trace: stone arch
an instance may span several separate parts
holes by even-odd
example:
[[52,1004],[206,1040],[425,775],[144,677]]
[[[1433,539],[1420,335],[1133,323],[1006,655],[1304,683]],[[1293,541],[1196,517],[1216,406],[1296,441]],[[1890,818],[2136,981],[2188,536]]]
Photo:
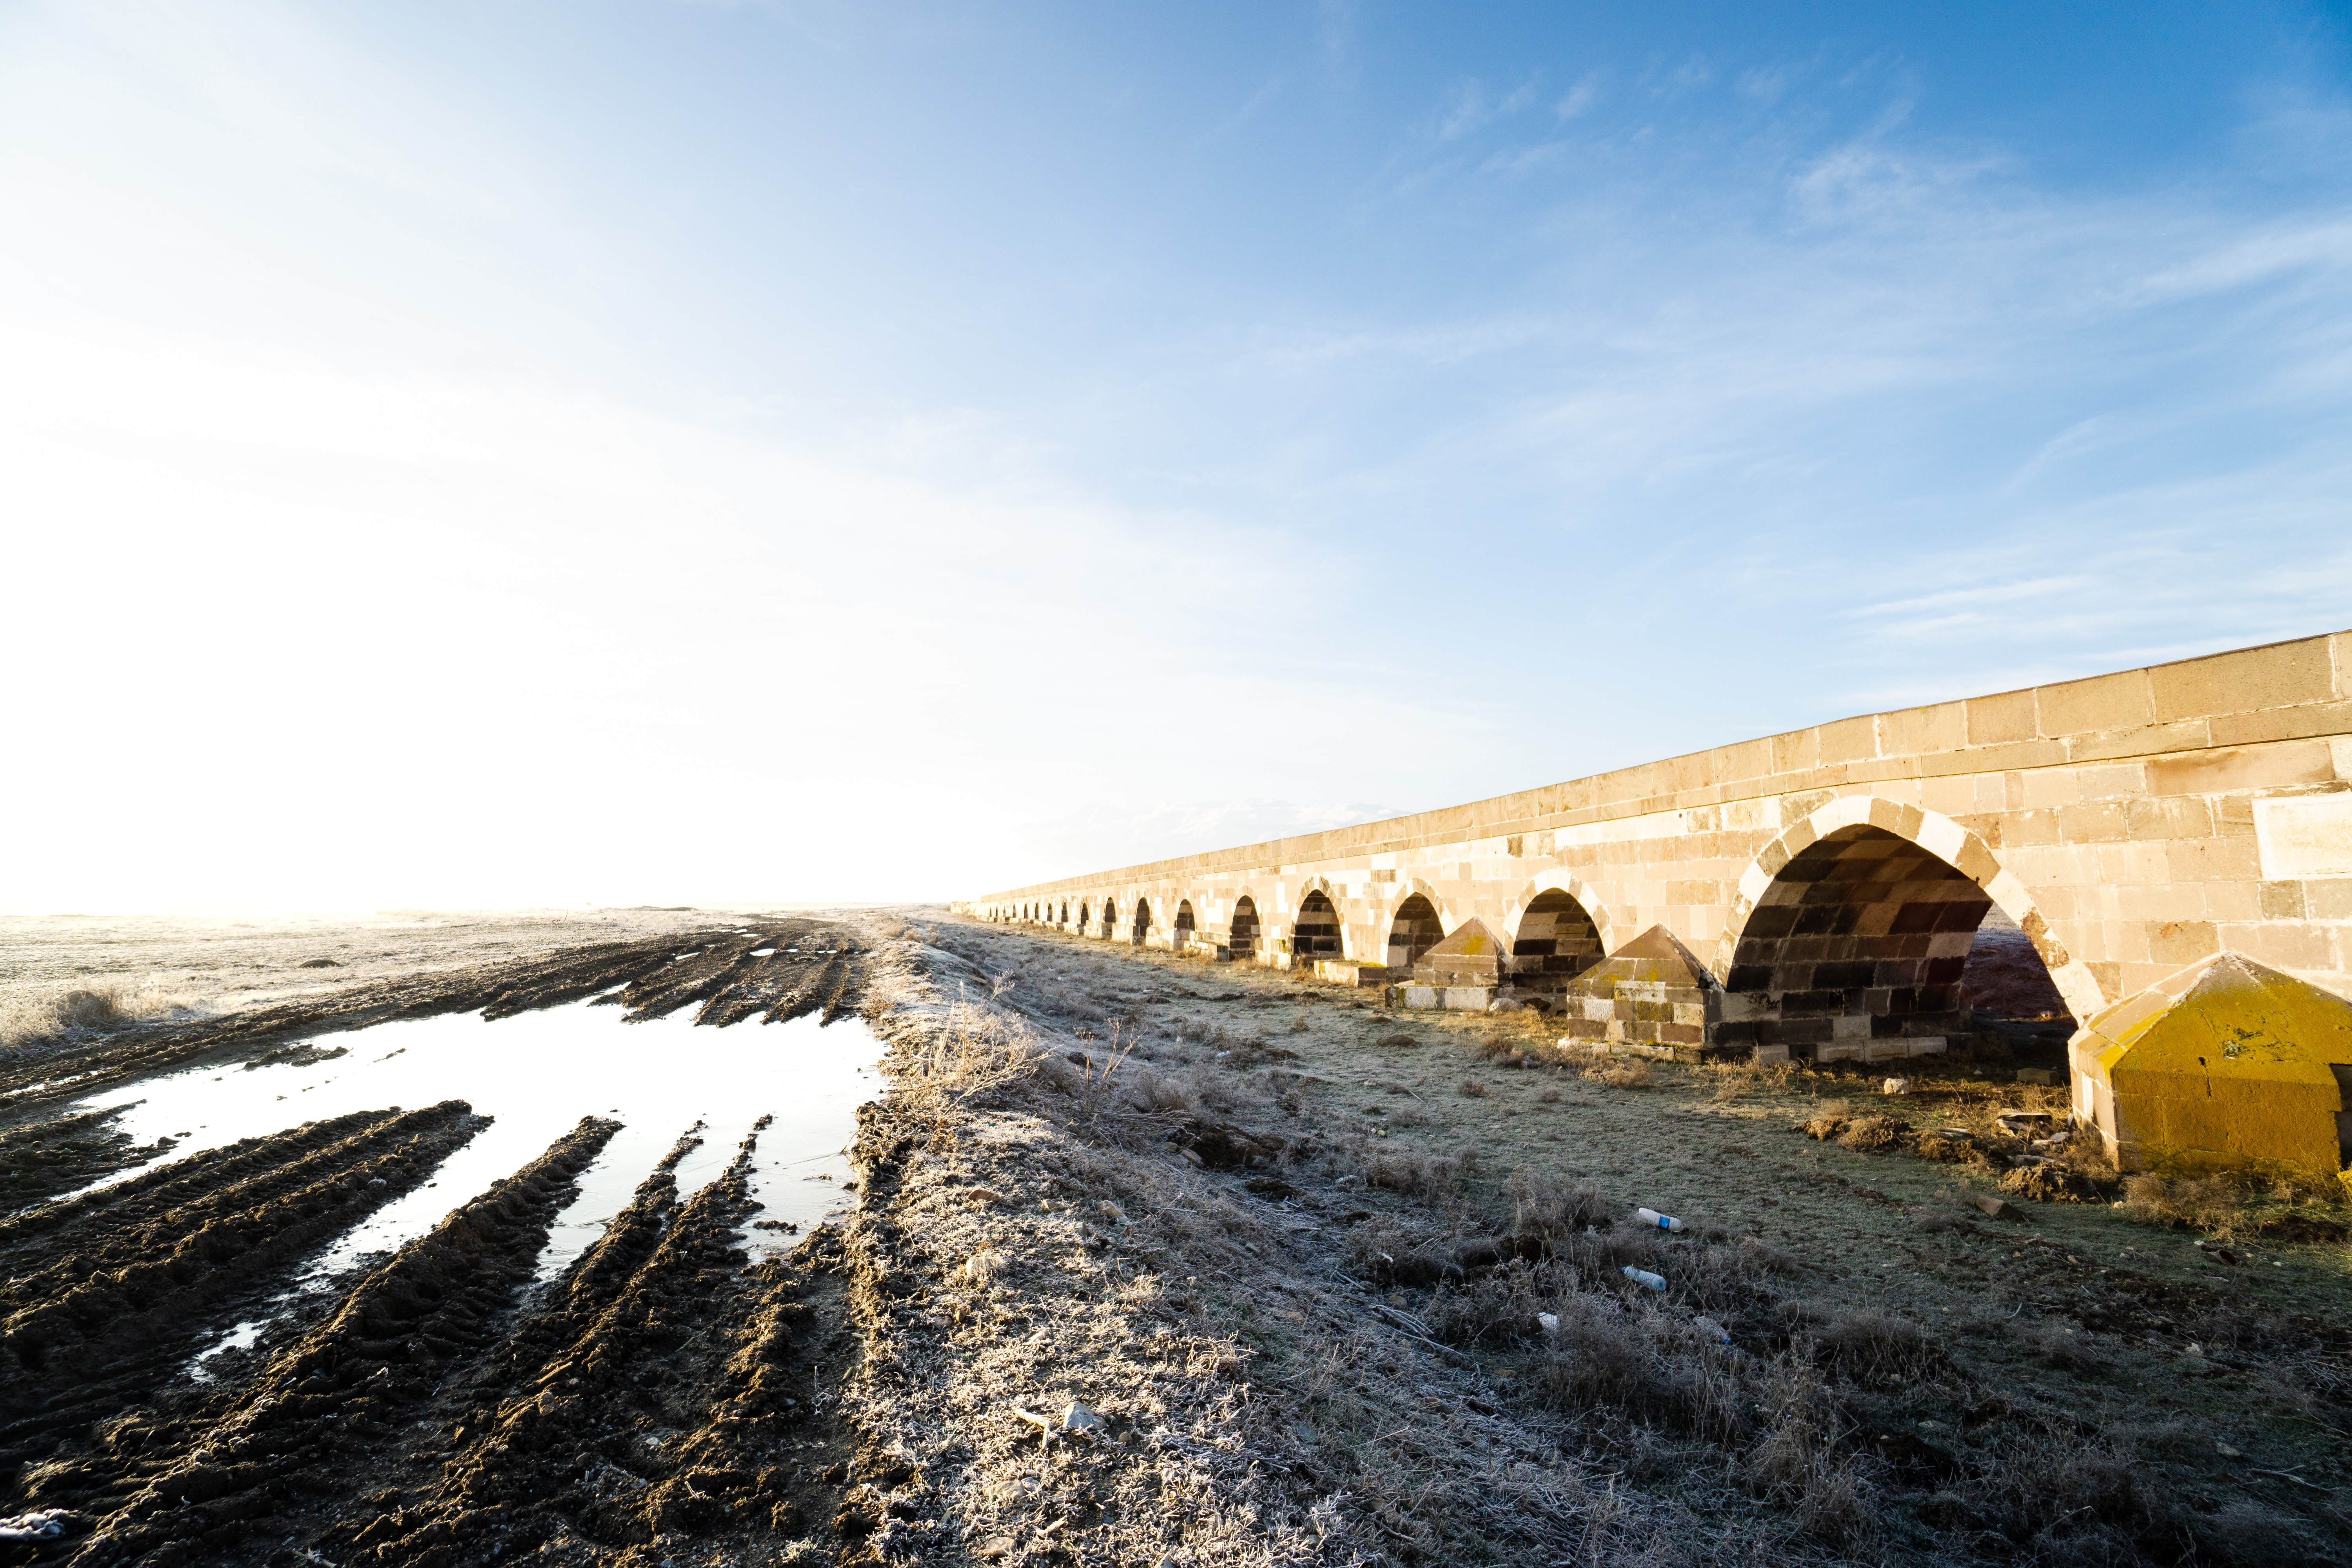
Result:
[[1744,874],[1713,964],[1726,990],[1722,1043],[1786,1044],[1801,1054],[1876,1056],[1929,1047],[1960,1022],[1958,978],[1975,931],[1990,908],[1999,906],[2030,936],[2062,997],[2080,1020],[2105,1005],[2096,980],[2052,935],[2028,889],[1979,837],[1946,816],[1881,797],[1857,794],[1833,800],[1783,832],[1759,853]]
[[1512,940],[1512,983],[1518,990],[1563,992],[1571,979],[1601,960],[1618,942],[1612,936],[1612,923],[1579,878],[1563,874],[1529,882],[1513,904],[1504,924]]
[[1245,954],[1255,955],[1260,950],[1264,940],[1263,924],[1257,902],[1253,892],[1245,889],[1236,896],[1229,927],[1228,944],[1236,959]]
[[1138,896],[1134,903],[1130,924],[1130,941],[1134,946],[1144,946],[1151,927],[1151,913],[1149,900]]
[[1101,907],[1098,930],[1093,933],[1107,939],[1114,936],[1117,931],[1118,907],[1115,899],[1107,897]]
[[1178,901],[1171,929],[1171,946],[1174,951],[1182,952],[1188,950],[1197,929],[1197,921],[1192,902],[1188,898]]
[[1079,905],[1077,924],[1080,934],[1085,934],[1092,922],[1092,907],[1089,901],[1081,899]]
[[1443,926],[1450,931],[1460,923],[1460,913],[1426,881],[1414,876],[1394,884],[1395,892],[1375,910],[1374,919],[1379,928],[1384,931],[1392,925],[1398,910],[1412,898],[1419,896],[1426,900],[1436,912]]
[[1331,895],[1328,882],[1318,876],[1302,891],[1299,905],[1291,926],[1290,951],[1294,956],[1310,963],[1321,959],[1337,959],[1345,955],[1344,925],[1339,905]]
[[1616,949],[1639,932],[1622,929],[1603,901],[1581,879],[1565,870],[1557,870],[1527,882],[1507,910],[1504,926],[1516,936],[1532,903],[1549,890],[1562,891],[1580,907],[1596,930],[1606,952]]
[[1403,885],[1396,900],[1383,913],[1384,963],[1392,968],[1407,968],[1458,922],[1451,920],[1433,889],[1417,878]]

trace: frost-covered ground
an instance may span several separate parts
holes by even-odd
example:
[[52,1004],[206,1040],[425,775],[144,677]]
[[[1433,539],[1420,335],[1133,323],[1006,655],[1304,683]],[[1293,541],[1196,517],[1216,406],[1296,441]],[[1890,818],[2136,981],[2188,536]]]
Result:
[[88,1039],[137,1026],[187,1022],[280,1002],[313,1000],[380,981],[403,981],[603,942],[625,941],[703,928],[738,910],[638,908],[604,910],[404,910],[359,914],[195,911],[145,915],[0,915],[0,1048]]

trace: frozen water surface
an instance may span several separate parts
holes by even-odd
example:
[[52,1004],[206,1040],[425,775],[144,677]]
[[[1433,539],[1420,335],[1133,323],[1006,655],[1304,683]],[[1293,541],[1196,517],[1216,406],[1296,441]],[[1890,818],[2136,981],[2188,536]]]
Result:
[[[802,1231],[847,1205],[840,1190],[856,1107],[879,1092],[880,1042],[856,1016],[822,1028],[814,1015],[777,1026],[693,1026],[690,1008],[661,1019],[625,1024],[618,1007],[581,1003],[486,1023],[475,1013],[388,1023],[310,1040],[319,1048],[348,1047],[335,1061],[189,1069],[97,1094],[75,1104],[73,1111],[127,1106],[119,1126],[141,1143],[169,1136],[179,1140],[166,1160],[345,1112],[465,1100],[494,1121],[440,1165],[426,1184],[386,1205],[311,1260],[302,1278],[312,1280],[423,1234],[451,1209],[523,1165],[587,1114],[612,1117],[624,1124],[583,1178],[580,1197],[559,1215],[538,1268],[548,1278],[591,1244],[681,1135],[697,1127],[704,1142],[676,1168],[681,1197],[719,1175],[762,1114],[775,1118],[760,1134],[754,1190],[765,1219],[791,1222]],[[792,1247],[792,1233],[750,1230],[746,1247],[755,1258]]]

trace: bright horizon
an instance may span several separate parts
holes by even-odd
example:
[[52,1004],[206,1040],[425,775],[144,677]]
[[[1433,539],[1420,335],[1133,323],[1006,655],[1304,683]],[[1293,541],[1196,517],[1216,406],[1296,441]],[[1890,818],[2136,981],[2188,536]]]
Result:
[[891,903],[961,895],[1491,796],[1840,718],[2341,629],[2352,595],[2352,114],[2344,17],[2327,5],[2158,5],[2118,16],[1844,6],[1452,13],[1334,5],[1111,14],[1074,6],[426,4],[399,7],[31,4],[0,16],[0,484],[13,590],[0,640],[16,706],[0,910],[86,911]]

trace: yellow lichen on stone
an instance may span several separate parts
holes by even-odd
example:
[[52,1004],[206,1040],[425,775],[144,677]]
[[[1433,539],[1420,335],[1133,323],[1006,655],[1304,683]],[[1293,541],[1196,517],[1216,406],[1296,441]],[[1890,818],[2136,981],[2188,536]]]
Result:
[[2074,1044],[2078,1071],[2088,1078],[2095,1115],[2120,1166],[2199,1173],[2229,1169],[2288,1170],[2325,1179],[2341,1169],[2337,1113],[2345,1109],[2333,1065],[2352,1064],[2352,1002],[2234,953],[2223,952],[2093,1017]]

